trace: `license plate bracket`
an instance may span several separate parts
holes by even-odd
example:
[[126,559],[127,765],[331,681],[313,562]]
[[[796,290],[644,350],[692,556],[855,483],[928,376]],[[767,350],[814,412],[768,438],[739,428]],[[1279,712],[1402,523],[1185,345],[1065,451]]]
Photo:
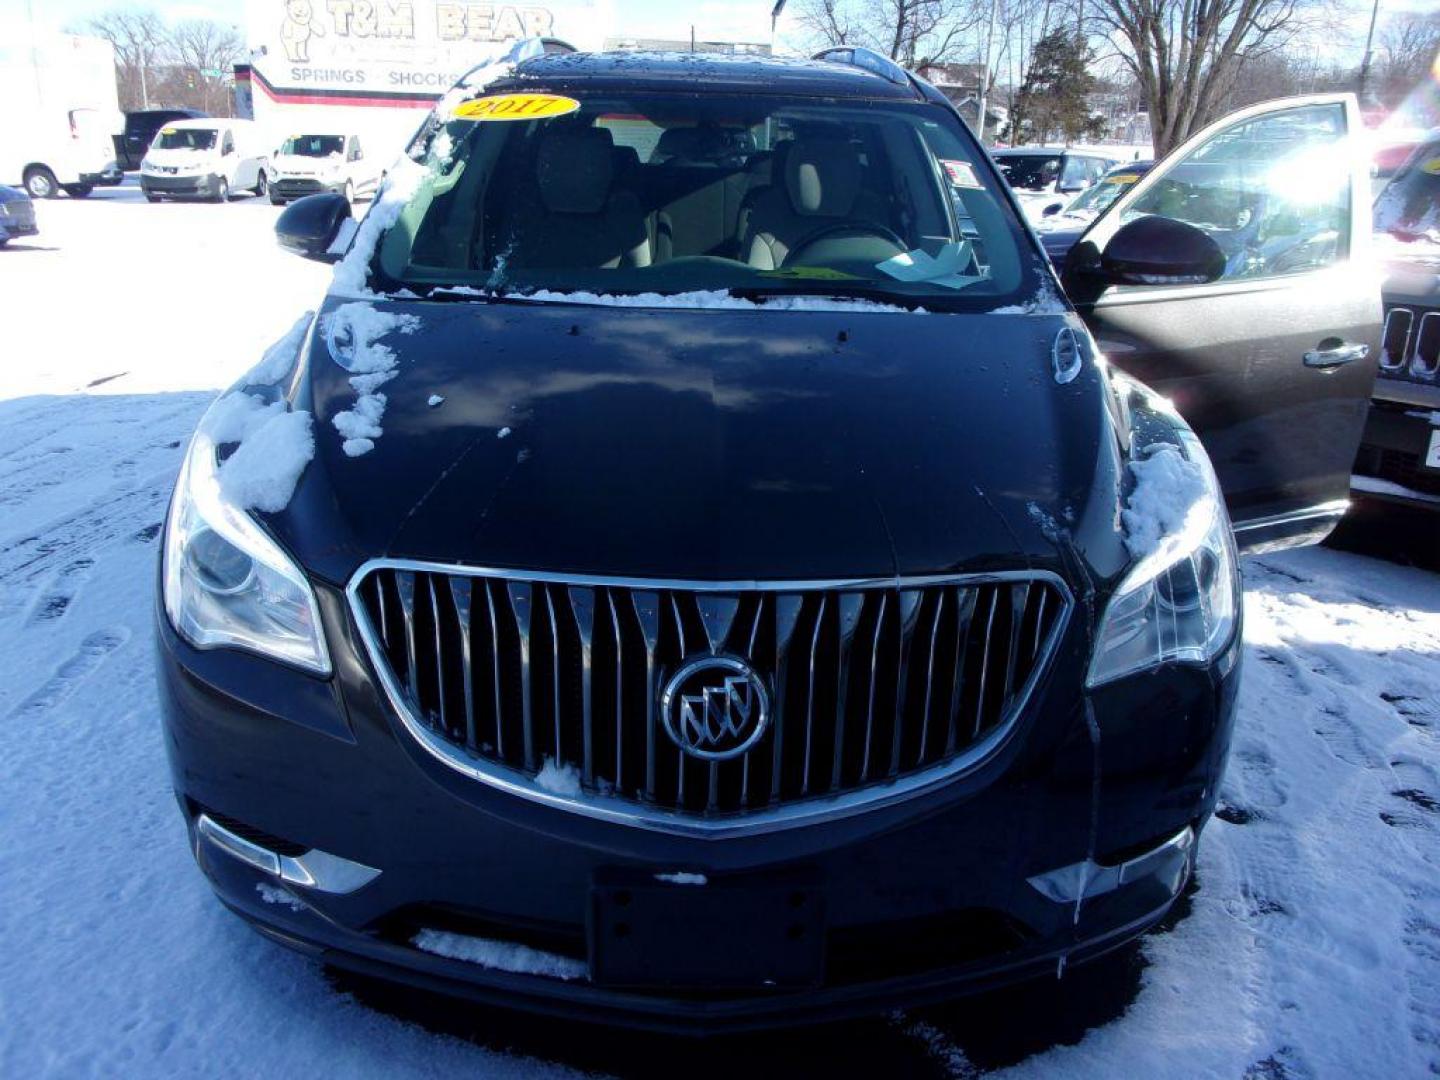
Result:
[[588,938],[592,979],[602,985],[632,988],[702,989],[804,988],[819,985],[823,975],[824,949],[823,895],[812,879],[803,875],[783,878],[708,877],[702,885],[683,875],[680,881],[660,880],[652,873],[608,870],[597,872],[592,885]]

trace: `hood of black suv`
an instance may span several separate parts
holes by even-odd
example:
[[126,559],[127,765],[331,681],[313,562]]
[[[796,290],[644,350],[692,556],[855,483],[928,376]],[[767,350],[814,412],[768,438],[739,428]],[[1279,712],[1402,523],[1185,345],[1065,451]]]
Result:
[[641,308],[555,303],[375,301],[376,310],[404,318],[410,332],[392,331],[378,340],[395,353],[394,375],[378,389],[385,397],[380,436],[358,457],[347,453],[334,418],[356,407],[355,373],[337,364],[329,320],[342,301],[330,299],[322,311],[295,404],[314,409],[316,453],[288,510],[270,524],[313,574],[340,584],[366,559],[382,556],[535,570],[690,580],[828,579],[1058,566],[1055,525],[1081,519],[1094,491],[1116,505],[1116,455],[1093,362],[1063,386],[1054,377],[1051,344],[1073,315]]

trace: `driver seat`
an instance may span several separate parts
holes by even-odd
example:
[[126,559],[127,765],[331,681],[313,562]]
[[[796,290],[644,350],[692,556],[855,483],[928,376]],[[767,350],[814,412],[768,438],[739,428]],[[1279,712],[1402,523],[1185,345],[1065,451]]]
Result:
[[779,269],[793,250],[811,235],[853,220],[857,203],[861,201],[862,162],[854,145],[840,138],[818,136],[796,139],[788,146],[779,178],[755,198],[742,239],[741,255],[751,267],[763,270]]

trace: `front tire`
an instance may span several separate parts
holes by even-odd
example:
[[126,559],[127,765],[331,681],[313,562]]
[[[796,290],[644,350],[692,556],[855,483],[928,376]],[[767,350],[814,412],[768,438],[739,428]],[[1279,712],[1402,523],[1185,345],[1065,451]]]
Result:
[[258,175],[256,184],[253,190],[254,194],[258,197],[266,195],[268,186],[266,176],[262,169]]
[[214,195],[212,201],[223,204],[229,201],[230,195],[230,191],[228,180],[224,177],[220,177],[217,182]]
[[343,190],[343,194],[348,204],[353,205],[355,200],[355,192],[353,182],[347,180]]
[[54,174],[47,166],[32,166],[26,170],[23,177],[23,185],[27,193],[34,199],[45,199],[57,197],[60,191],[60,187]]

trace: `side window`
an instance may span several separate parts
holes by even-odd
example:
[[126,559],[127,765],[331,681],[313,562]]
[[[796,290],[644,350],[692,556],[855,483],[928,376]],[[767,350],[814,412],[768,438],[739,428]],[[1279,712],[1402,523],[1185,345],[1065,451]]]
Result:
[[228,156],[235,153],[235,144],[233,134],[228,128],[224,133],[222,145],[222,156]]
[[1110,163],[1102,159],[1095,158],[1087,159],[1087,185],[1096,183],[1101,179],[1110,166]]
[[1346,135],[1343,105],[1308,106],[1270,114],[1222,130],[1173,165],[1157,183],[1126,211],[1126,220],[1151,213],[1182,221],[1208,232],[1227,256],[1223,280],[1268,277],[1320,268],[1346,258],[1349,249],[1350,203],[1350,166],[1343,145]]
[[1067,156],[1060,177],[1059,186],[1061,191],[1080,190],[1087,186],[1089,179],[1087,172],[1087,159],[1079,157]]

